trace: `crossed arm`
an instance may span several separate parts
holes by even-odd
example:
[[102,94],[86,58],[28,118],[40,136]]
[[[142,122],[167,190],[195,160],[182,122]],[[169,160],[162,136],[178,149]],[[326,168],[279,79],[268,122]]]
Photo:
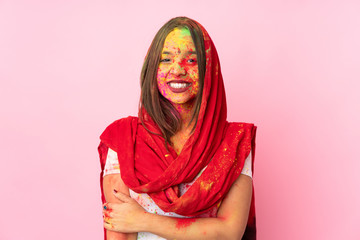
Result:
[[[104,212],[104,226],[107,230],[107,240],[132,240],[137,238],[137,232],[150,232],[167,239],[188,240],[197,239],[195,240],[204,239],[241,239],[244,233],[246,226],[251,202],[252,190],[252,179],[248,176],[241,174],[231,187],[220,207],[216,218],[199,218],[183,219],[164,216],[148,213],[134,200],[129,197],[129,190],[121,179],[120,174],[105,175],[103,183],[105,198],[107,202],[105,205],[107,208]],[[117,189],[117,194],[112,190]]]

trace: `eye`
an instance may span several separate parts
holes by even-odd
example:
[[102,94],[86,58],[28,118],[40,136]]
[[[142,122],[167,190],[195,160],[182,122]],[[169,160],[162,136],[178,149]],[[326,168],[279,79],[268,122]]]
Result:
[[162,62],[170,62],[172,60],[168,58],[166,58],[159,61]]
[[188,59],[187,62],[190,63],[195,63],[197,61],[194,59]]

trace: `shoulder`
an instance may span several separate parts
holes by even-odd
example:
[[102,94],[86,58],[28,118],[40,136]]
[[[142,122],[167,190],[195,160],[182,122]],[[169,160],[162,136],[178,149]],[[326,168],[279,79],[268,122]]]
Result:
[[240,141],[242,145],[247,145],[249,149],[251,148],[255,148],[255,141],[256,137],[257,127],[254,123],[238,122],[229,122],[227,128],[227,129],[225,134],[230,137],[234,139],[241,139]]
[[254,123],[238,122],[228,122],[228,130],[233,131],[240,131],[239,133],[245,132],[243,133],[247,134],[251,134],[251,135],[255,134],[257,127]]
[[128,125],[133,123],[134,121],[137,122],[138,120],[138,118],[133,116],[127,116],[129,117],[122,118],[114,121],[106,127],[102,134],[101,134],[100,138],[105,137],[106,134],[108,134],[116,132],[120,130],[121,130],[121,128],[128,126]]
[[253,123],[241,122],[228,122],[229,126],[230,125],[246,128],[248,127],[252,127],[257,126]]
[[134,116],[129,116],[127,117],[121,118],[114,121],[110,124],[107,126],[105,130],[108,129],[115,128],[125,124],[131,122],[135,120],[137,121],[138,118]]
[[137,124],[138,120],[138,118],[133,116],[129,116],[127,117],[116,120],[106,127],[105,129],[100,136],[100,138],[101,142],[105,143],[107,146],[116,150],[116,145],[117,147],[120,143],[122,138],[126,136],[131,136],[131,132],[132,126]]

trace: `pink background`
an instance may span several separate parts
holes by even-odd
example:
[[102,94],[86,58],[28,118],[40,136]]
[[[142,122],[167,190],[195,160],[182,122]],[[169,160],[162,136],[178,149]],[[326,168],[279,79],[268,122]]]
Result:
[[360,1],[348,1],[177,1],[91,1],[80,0],[56,1],[11,1],[1,0],[0,5],[0,135],[1,164],[0,185],[1,192],[0,240],[79,239],[102,239],[102,220],[99,181],[98,138],[106,126],[116,119],[130,115],[136,115],[139,95],[139,77],[143,59],[155,33],[170,18],[181,15],[193,18],[203,24],[212,37],[219,53],[227,92],[229,121],[254,122],[258,127],[256,160],[254,180],[256,195],[258,234],[260,240],[347,239],[359,239],[360,205],[359,155],[360,89]]

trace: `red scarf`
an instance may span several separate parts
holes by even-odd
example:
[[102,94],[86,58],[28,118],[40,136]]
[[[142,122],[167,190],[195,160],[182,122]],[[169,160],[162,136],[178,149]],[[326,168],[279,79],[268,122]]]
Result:
[[[169,152],[164,145],[164,138],[148,132],[137,117],[129,117],[118,120],[107,127],[100,137],[101,141],[99,148],[102,171],[106,161],[107,151],[109,147],[118,153],[118,157],[121,170],[121,177],[123,181],[129,188],[138,193],[147,193],[163,211],[188,216],[195,216],[205,212],[221,202],[228,192],[234,182],[240,174],[247,156],[252,150],[252,163],[254,163],[256,125],[247,123],[230,123],[226,121],[227,111],[224,86],[217,52],[213,43],[206,30],[199,24],[203,32],[206,55],[206,69],[202,101],[197,124],[195,131],[188,139],[179,156],[169,144]],[[256,234],[254,197],[253,193],[247,228],[244,235],[243,239],[255,239]],[[178,197],[178,185],[182,183],[191,182],[206,165],[205,170],[184,195]],[[161,133],[158,127],[143,108],[144,118],[144,123],[149,130],[157,133]],[[101,177],[102,199],[105,203],[102,186],[102,174]]]

